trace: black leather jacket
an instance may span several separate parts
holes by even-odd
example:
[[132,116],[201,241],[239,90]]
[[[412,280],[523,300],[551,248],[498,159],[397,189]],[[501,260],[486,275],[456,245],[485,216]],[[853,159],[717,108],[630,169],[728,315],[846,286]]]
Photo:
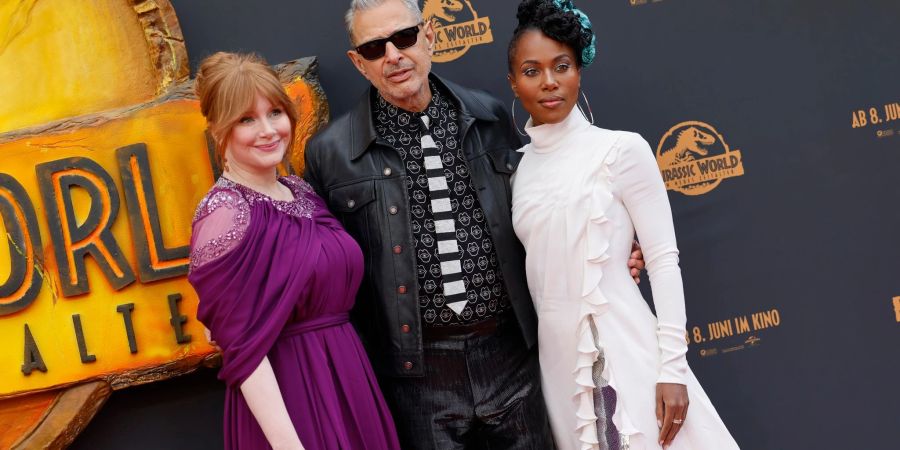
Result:
[[[353,110],[335,120],[324,130],[311,139],[306,148],[305,178],[326,202],[329,208],[361,246],[365,259],[365,274],[351,317],[366,347],[373,366],[382,375],[405,376],[422,376],[423,355],[414,241],[411,226],[408,192],[404,185],[405,169],[400,156],[389,144],[377,138],[372,121],[370,99],[374,88],[370,88]],[[447,88],[460,108],[460,134],[472,182],[487,218],[510,301],[529,347],[536,343],[537,319],[527,287],[524,267],[525,253],[512,228],[510,178],[522,156],[515,151],[521,143],[502,104],[488,94],[468,89],[442,79],[432,74],[431,79]]]

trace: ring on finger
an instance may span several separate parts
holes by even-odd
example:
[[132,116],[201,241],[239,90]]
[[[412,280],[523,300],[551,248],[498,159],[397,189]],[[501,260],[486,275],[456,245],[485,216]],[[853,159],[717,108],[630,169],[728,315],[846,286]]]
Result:
[[677,425],[681,425],[684,421],[683,419],[673,419],[673,423]]

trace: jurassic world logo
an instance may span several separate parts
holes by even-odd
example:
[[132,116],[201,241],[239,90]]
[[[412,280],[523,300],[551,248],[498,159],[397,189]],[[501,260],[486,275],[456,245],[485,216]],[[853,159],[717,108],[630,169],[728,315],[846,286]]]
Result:
[[[425,0],[422,9],[424,20],[432,22],[435,32],[435,39],[434,52],[432,58],[433,62],[448,62],[457,59],[466,53],[472,46],[489,43],[493,41],[489,17],[479,17],[469,0]],[[460,20],[460,14],[464,18],[469,20]]]
[[709,192],[718,186],[724,179],[744,175],[741,150],[731,150],[721,135],[711,125],[696,121],[687,121],[674,126],[661,138],[656,153],[657,161],[667,189],[677,191],[687,195],[701,195]]

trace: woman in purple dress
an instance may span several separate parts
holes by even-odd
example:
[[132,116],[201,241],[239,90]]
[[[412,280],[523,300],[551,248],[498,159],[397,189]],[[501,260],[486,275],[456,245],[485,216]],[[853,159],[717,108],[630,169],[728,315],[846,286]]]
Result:
[[273,71],[258,56],[218,53],[202,61],[196,82],[197,93],[225,171],[199,204],[193,222],[190,280],[199,296],[198,316],[222,351],[222,366],[218,377],[227,384],[224,423],[226,449],[399,449],[394,426],[363,348],[347,317],[362,277],[362,252],[304,180],[297,177],[277,177],[276,169],[290,149],[297,114]]

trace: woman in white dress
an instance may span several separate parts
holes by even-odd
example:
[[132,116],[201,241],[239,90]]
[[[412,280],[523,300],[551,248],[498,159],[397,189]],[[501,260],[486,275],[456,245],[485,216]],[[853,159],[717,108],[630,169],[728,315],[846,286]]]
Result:
[[[526,267],[529,287],[539,318],[539,350],[544,393],[558,449],[615,449],[730,450],[738,447],[687,364],[686,316],[676,242],[669,201],[652,151],[646,141],[635,133],[596,128],[577,106],[581,72],[594,58],[593,34],[587,17],[567,0],[525,0],[519,7],[517,28],[509,48],[509,82],[517,98],[531,117],[524,128],[532,142],[519,150],[524,154],[513,180],[513,225],[527,252]],[[635,231],[641,242],[657,314],[655,317],[628,272],[626,265]]]

